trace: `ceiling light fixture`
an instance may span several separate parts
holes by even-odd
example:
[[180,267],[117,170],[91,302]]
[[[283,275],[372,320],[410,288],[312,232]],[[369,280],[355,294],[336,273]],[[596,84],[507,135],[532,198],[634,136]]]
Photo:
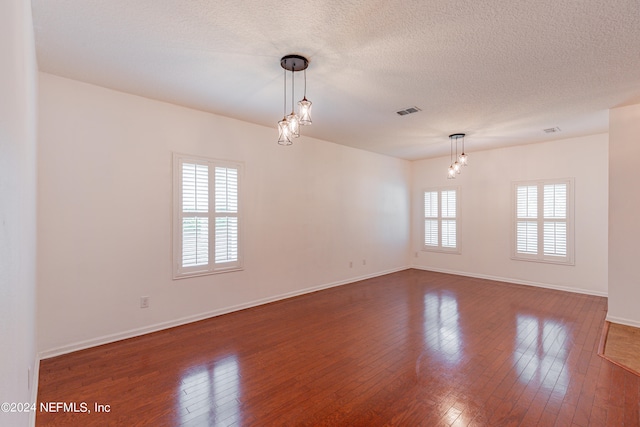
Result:
[[[283,145],[292,145],[292,139],[300,136],[300,126],[308,125],[312,124],[311,115],[311,111],[312,103],[306,99],[306,72],[309,62],[305,57],[293,54],[282,57],[280,63],[284,71],[284,116],[282,120],[278,122],[278,127],[279,133],[278,144]],[[295,77],[294,73],[298,71],[304,71],[304,95],[302,100],[298,102],[299,110],[297,115],[294,110],[295,84]],[[291,71],[291,112],[288,116],[286,113],[287,109],[286,78],[287,71]]]
[[[450,143],[450,165],[448,169],[448,179],[455,179],[456,174],[460,174],[463,166],[467,166],[468,162],[468,155],[464,151],[464,141],[465,133],[457,133],[449,135]],[[462,138],[462,154],[458,155],[458,140]],[[455,162],[453,156],[454,148],[455,144]]]

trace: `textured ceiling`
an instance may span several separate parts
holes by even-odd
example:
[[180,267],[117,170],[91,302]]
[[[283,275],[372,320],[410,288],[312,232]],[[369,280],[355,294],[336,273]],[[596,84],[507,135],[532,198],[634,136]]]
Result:
[[[544,0],[528,1],[482,0],[329,0],[286,2],[270,0],[229,1],[191,0],[32,0],[37,56],[41,71],[272,127],[276,144],[276,123],[283,115],[283,73],[278,62],[283,55],[297,53],[309,57],[307,97],[313,102],[313,126],[303,128],[303,134],[342,144],[407,159],[417,159],[448,154],[448,134],[465,131],[467,151],[605,132],[608,125],[608,108],[640,101],[640,0]],[[423,111],[400,117],[395,111],[416,105]],[[545,134],[543,128],[560,127],[561,133]]]

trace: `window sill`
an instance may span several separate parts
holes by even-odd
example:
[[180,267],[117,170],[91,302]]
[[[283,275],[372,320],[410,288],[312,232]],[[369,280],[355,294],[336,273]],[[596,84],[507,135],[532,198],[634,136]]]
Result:
[[531,257],[521,257],[512,255],[510,258],[515,261],[535,262],[538,263],[550,264],[570,266],[575,266],[575,261],[572,259],[555,260],[553,259],[543,259]]
[[230,268],[211,271],[202,271],[190,273],[174,274],[172,278],[174,280],[178,280],[196,277],[221,274],[240,271],[244,271],[244,267],[240,266],[241,267],[236,267]]
[[445,254],[449,254],[460,255],[461,253],[459,249],[454,249],[432,248],[426,248],[424,247],[420,250],[423,252],[441,253]]

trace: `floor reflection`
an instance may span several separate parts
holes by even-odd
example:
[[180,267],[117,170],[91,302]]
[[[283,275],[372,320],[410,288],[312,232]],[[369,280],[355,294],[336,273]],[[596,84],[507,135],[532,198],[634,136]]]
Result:
[[462,357],[462,343],[459,322],[458,302],[455,296],[444,292],[431,292],[424,295],[424,326],[425,340],[428,350],[442,362],[449,364],[458,364]]
[[199,369],[192,370],[182,379],[179,394],[179,403],[181,423],[192,423],[200,420],[206,425],[230,425],[235,423],[240,424],[240,416],[239,399],[241,394],[239,365],[235,354],[213,362],[213,367],[203,366]]
[[549,391],[556,390],[562,397],[566,393],[569,381],[569,374],[566,368],[565,363],[569,350],[569,342],[566,327],[560,323],[549,319],[541,319],[535,316],[518,314],[516,318],[516,328],[515,347],[513,355],[516,370],[520,381],[527,384],[532,380]]

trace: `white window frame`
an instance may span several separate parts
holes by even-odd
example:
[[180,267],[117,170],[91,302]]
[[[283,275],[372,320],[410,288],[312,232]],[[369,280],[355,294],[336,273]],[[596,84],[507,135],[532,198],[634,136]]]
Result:
[[[173,279],[178,279],[243,270],[243,248],[242,199],[243,163],[177,153],[173,153],[173,217],[172,227]],[[196,266],[183,267],[182,263],[183,239],[183,216],[195,216],[208,218],[208,263]],[[183,188],[182,181],[184,163],[204,165],[208,166],[208,211],[199,213],[183,213]],[[215,248],[216,241],[215,230],[216,217],[237,217],[238,232],[237,237],[237,260],[226,262],[215,262],[216,257]],[[237,186],[238,196],[236,212],[216,212],[215,198],[216,190],[216,182],[215,173],[216,167],[236,169],[238,182]]]
[[[461,228],[460,213],[460,187],[439,187],[437,188],[427,188],[422,191],[422,202],[421,209],[422,211],[421,242],[422,251],[435,252],[454,254],[460,254],[460,232]],[[447,247],[442,245],[442,224],[443,220],[451,219],[451,217],[443,217],[442,202],[442,193],[446,191],[455,191],[456,203],[455,216],[454,218],[456,226],[456,240],[455,247]],[[426,245],[426,229],[425,225],[428,218],[437,219],[437,245]],[[437,217],[427,216],[425,210],[425,200],[427,193],[437,193],[438,207]]]
[[[574,178],[563,178],[561,179],[552,179],[512,182],[512,225],[511,258],[515,260],[567,265],[575,265],[574,249],[575,227],[574,194],[575,182]],[[529,220],[537,224],[537,248],[536,253],[519,253],[517,250],[517,231],[518,223],[517,202],[517,189],[522,186],[537,186],[537,213],[535,218]],[[566,220],[549,218],[544,218],[544,186],[554,184],[565,184],[567,197],[566,204]],[[544,222],[566,222],[566,256],[550,255],[545,255],[544,250]]]

